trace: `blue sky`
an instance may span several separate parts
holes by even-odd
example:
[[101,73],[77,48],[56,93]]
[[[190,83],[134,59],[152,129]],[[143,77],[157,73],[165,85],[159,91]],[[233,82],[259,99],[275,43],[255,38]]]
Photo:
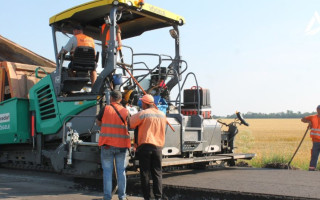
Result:
[[[188,62],[189,70],[197,74],[198,81],[202,88],[210,89],[213,115],[226,115],[231,114],[238,110],[244,113],[249,112],[260,112],[269,113],[289,110],[305,112],[312,112],[320,102],[320,95],[318,87],[318,81],[320,73],[320,33],[318,29],[320,25],[320,17],[317,17],[320,12],[320,1],[316,0],[211,0],[196,1],[193,5],[188,1],[174,0],[146,0],[146,2],[184,16],[186,20],[186,24],[180,28],[181,36],[181,51],[183,59]],[[59,0],[51,1],[35,0],[29,1],[16,0],[1,2],[0,23],[0,35],[5,37],[49,59],[54,59],[51,30],[48,24],[49,18],[59,12],[87,1],[81,0]],[[173,43],[168,34],[168,28],[151,33],[145,33],[139,38],[126,40],[122,43],[134,47],[136,52],[148,52],[168,54],[173,54]],[[188,82],[187,86],[191,87],[194,83]]]

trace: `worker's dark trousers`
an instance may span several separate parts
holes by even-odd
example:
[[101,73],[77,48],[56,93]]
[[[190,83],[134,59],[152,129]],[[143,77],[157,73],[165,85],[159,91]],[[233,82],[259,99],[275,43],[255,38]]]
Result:
[[313,146],[311,152],[311,156],[310,167],[312,167],[316,168],[317,166],[318,159],[320,151],[320,142],[313,142]]
[[141,148],[143,149],[139,149],[138,154],[139,158],[140,172],[141,185],[144,198],[144,199],[149,200],[150,198],[150,172],[152,177],[153,183],[153,191],[154,197],[159,200],[162,196],[162,169],[161,165],[162,157],[162,149],[158,148],[151,149],[149,148]]

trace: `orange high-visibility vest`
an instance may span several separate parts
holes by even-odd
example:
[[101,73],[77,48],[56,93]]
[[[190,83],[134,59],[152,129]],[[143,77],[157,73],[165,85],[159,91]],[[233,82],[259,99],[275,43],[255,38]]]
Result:
[[[106,36],[105,45],[108,45],[108,41],[110,40],[110,27],[108,27],[108,32],[107,30]],[[120,27],[120,26],[116,25],[116,40],[118,40],[118,38],[117,34],[120,30],[121,32]],[[103,35],[103,33],[106,27],[106,24],[103,24],[101,28],[101,35]]]
[[130,118],[130,128],[134,128],[138,127],[138,146],[142,145],[143,144],[151,144],[159,147],[163,147],[165,142],[165,135],[167,123],[166,122],[166,118],[165,114],[161,111],[160,111],[155,108],[148,108],[148,109],[141,111]]
[[83,34],[78,34],[74,36],[77,38],[77,46],[83,46],[95,48],[94,40],[90,37]]
[[130,136],[128,133],[126,120],[128,116],[128,110],[119,104],[117,103],[112,103],[112,104],[118,111],[122,117],[125,122],[125,125],[122,121],[114,109],[114,108],[109,105],[105,106],[104,114],[103,115],[102,119],[101,129],[98,146],[107,145],[123,148],[130,148],[131,146],[130,140]]
[[308,116],[304,118],[310,121],[311,121],[312,125],[310,133],[310,137],[312,138],[312,141],[316,142],[320,142],[320,117],[317,115],[310,115],[312,116]]

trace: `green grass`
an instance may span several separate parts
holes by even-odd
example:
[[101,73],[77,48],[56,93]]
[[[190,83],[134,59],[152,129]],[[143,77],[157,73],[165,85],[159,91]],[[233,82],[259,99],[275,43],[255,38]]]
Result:
[[283,155],[269,155],[267,156],[262,156],[262,159],[254,159],[251,161],[251,165],[254,167],[258,167],[261,168],[265,167],[269,164],[287,164],[289,161],[288,157]]

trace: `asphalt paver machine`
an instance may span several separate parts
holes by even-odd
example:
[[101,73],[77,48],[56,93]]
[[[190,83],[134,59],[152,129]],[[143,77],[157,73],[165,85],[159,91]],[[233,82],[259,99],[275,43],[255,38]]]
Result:
[[[44,68],[37,68],[36,73],[42,72],[43,76],[36,76],[40,79],[28,90],[28,95],[24,97],[15,97],[7,93],[1,93],[0,112],[0,162],[3,166],[44,169],[52,169],[60,173],[71,174],[77,176],[101,176],[100,150],[97,144],[99,136],[99,128],[95,124],[95,118],[102,106],[109,103],[109,93],[116,89],[123,93],[123,103],[132,115],[140,110],[140,103],[139,99],[145,92],[153,95],[158,108],[166,114],[168,123],[166,131],[166,141],[163,150],[163,167],[193,165],[206,165],[220,161],[226,161],[233,165],[236,159],[252,159],[256,154],[234,153],[233,141],[238,131],[236,125],[247,124],[238,112],[235,122],[229,125],[229,131],[221,131],[222,124],[211,117],[210,91],[200,87],[194,73],[188,72],[188,65],[186,61],[181,59],[180,46],[179,27],[185,24],[185,18],[140,0],[95,0],[66,10],[50,18],[50,26],[52,30],[55,56],[72,35],[72,30],[75,25],[80,24],[84,27],[84,33],[95,39],[96,47],[93,52],[83,47],[77,58],[78,68],[75,68],[76,74],[70,74],[67,67],[70,59],[74,59],[74,64],[76,58],[66,55],[56,59],[56,69],[44,74]],[[134,40],[146,32],[167,28],[174,44],[174,55],[135,52],[135,48],[125,45],[127,39]],[[110,31],[110,39],[107,46],[102,45],[101,28],[102,24],[107,24]],[[88,73],[96,63],[101,69],[96,81],[92,86]],[[12,81],[9,70],[2,69],[0,74],[2,77],[0,86],[4,87]],[[120,51],[116,39],[116,25],[121,27],[122,47]],[[186,89],[184,87],[187,79],[194,80],[194,87]],[[129,166],[136,166],[135,157],[131,154]],[[130,130],[130,138],[134,139],[134,131]],[[149,59],[155,60],[149,65]],[[178,92],[173,96],[174,89]]]

